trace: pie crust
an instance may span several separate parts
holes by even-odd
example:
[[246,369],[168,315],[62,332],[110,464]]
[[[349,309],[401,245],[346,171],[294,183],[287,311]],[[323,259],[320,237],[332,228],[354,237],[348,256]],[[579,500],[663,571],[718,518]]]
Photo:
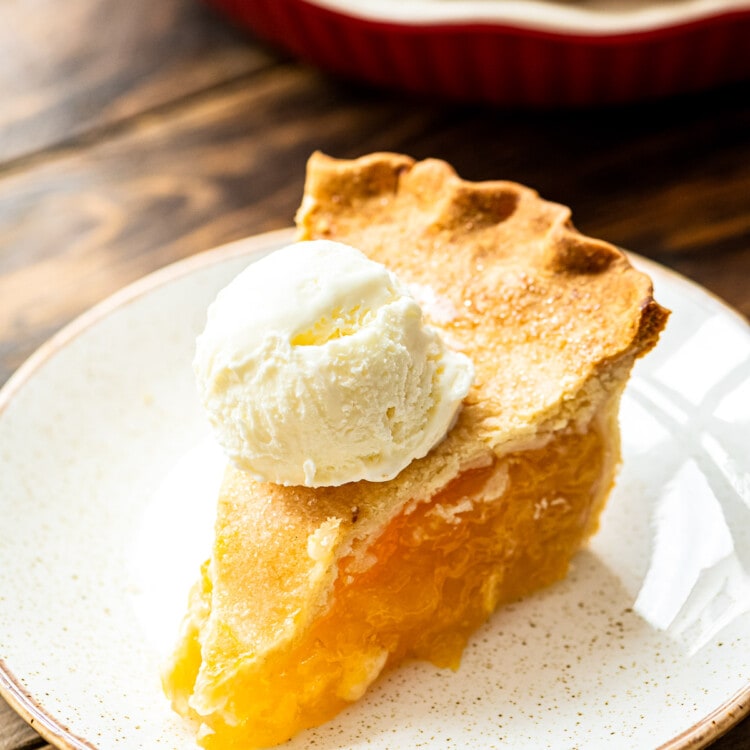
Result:
[[309,162],[304,198],[297,215],[298,239],[330,239],[349,243],[393,270],[419,300],[428,323],[439,330],[447,343],[473,359],[477,377],[452,430],[440,444],[388,483],[361,482],[326,488],[283,487],[257,481],[230,465],[220,493],[213,553],[193,591],[179,643],[163,680],[176,711],[196,722],[198,742],[208,748],[260,747],[280,743],[304,728],[322,723],[364,693],[381,672],[408,658],[425,658],[440,666],[457,668],[468,637],[496,608],[564,577],[572,556],[596,529],[619,462],[618,405],[634,360],[653,347],[669,313],[653,300],[651,283],[615,246],[580,235],[571,224],[569,209],[540,199],[534,191],[511,182],[470,183],[459,178],[446,162],[381,153],[346,162],[314,153]]

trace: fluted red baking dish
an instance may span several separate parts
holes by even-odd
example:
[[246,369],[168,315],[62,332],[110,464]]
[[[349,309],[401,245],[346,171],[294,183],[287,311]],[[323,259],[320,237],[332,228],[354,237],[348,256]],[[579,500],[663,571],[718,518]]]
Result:
[[213,6],[263,38],[327,70],[382,86],[457,100],[503,104],[556,105],[624,102],[704,89],[720,84],[750,79],[750,0],[581,0],[577,3],[570,0],[207,0]]

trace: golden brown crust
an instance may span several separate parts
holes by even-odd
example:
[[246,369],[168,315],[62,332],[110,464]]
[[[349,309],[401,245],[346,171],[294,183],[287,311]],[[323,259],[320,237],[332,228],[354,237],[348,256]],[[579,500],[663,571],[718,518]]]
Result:
[[535,191],[511,182],[470,183],[459,178],[447,163],[434,159],[418,162],[400,154],[373,154],[353,161],[335,160],[318,153],[310,158],[304,199],[297,216],[300,239],[329,238],[350,243],[389,268],[429,300],[423,306],[428,323],[441,330],[446,340],[472,357],[477,371],[476,384],[467,399],[462,421],[475,437],[496,451],[531,426],[535,428],[577,395],[589,380],[617,362],[639,356],[654,345],[669,313],[653,301],[651,279],[632,268],[625,254],[610,244],[583,236],[572,226],[568,208],[540,199]]
[[607,243],[585,237],[572,228],[569,209],[540,199],[534,191],[510,182],[469,183],[460,179],[446,163],[434,160],[420,162],[395,154],[376,154],[353,161],[337,161],[316,153],[310,160],[304,200],[297,217],[300,239],[327,238],[347,242],[389,267],[415,291],[429,323],[439,329],[447,341],[473,359],[477,376],[454,429],[428,456],[411,464],[394,480],[384,483],[360,482],[339,487],[315,489],[258,484],[233,466],[228,469],[219,504],[216,548],[210,571],[214,587],[213,611],[203,635],[204,661],[195,691],[194,705],[202,714],[212,711],[215,692],[242,662],[246,668],[289,640],[324,605],[340,556],[357,551],[411,500],[427,500],[466,466],[479,464],[574,423],[585,426],[605,404],[615,404],[635,358],[654,345],[669,313],[653,301],[650,279],[633,269],[624,254]]

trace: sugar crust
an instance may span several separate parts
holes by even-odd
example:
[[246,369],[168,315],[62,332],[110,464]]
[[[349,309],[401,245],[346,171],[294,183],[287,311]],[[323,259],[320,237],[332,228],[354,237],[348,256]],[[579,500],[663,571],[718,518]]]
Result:
[[603,404],[615,404],[635,359],[653,347],[669,313],[654,301],[649,277],[635,270],[622,252],[610,244],[581,235],[571,224],[569,208],[542,200],[533,190],[508,181],[473,183],[461,180],[447,163],[433,159],[417,162],[404,155],[381,153],[346,162],[315,153],[309,161],[304,198],[297,217],[298,239],[331,238],[354,245],[441,304],[425,306],[427,321],[474,361],[477,377],[453,429],[443,442],[388,483],[359,482],[330,488],[286,487],[257,483],[241,470],[229,465],[219,499],[217,541],[209,571],[213,587],[212,613],[202,625],[203,662],[190,704],[202,714],[221,709],[223,686],[242,665],[247,669],[290,641],[325,604],[336,574],[336,560],[346,553],[362,554],[365,565],[367,541],[412,500],[427,500],[468,466],[486,464],[502,454],[545,441],[545,436],[574,423],[584,429]]

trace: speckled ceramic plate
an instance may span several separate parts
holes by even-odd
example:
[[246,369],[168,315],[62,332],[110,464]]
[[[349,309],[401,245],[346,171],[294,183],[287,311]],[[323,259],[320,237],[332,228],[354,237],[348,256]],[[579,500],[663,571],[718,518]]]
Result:
[[[624,466],[600,530],[565,581],[499,613],[473,638],[457,674],[414,663],[385,676],[362,700],[329,724],[294,739],[286,748],[449,748],[700,747],[735,723],[750,704],[750,452],[750,331],[746,323],[707,293],[659,266],[636,259],[654,278],[657,297],[675,311],[659,348],[638,364],[623,403]],[[195,747],[187,728],[171,712],[159,688],[159,667],[173,640],[189,586],[209,548],[217,471],[220,464],[195,398],[190,364],[194,339],[215,292],[248,263],[289,240],[289,232],[260,236],[195,257],[147,277],[83,316],[34,354],[0,393],[0,685],[3,695],[51,741],[63,748],[137,748],[183,750]]]

